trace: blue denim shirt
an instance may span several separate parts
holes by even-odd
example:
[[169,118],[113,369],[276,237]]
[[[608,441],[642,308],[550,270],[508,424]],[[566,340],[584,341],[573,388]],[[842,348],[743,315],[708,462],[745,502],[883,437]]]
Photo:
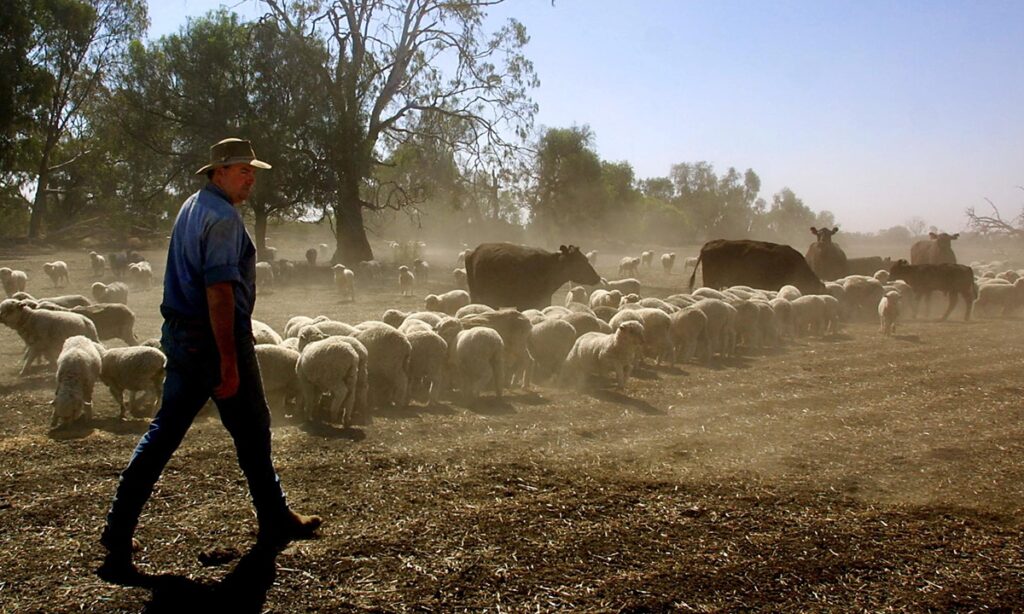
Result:
[[205,287],[222,282],[233,282],[236,328],[242,331],[251,331],[251,318],[255,302],[255,275],[256,253],[255,247],[245,228],[240,212],[230,202],[226,194],[218,187],[210,183],[186,200],[178,214],[172,230],[164,279],[164,290],[161,312],[166,319],[194,319],[208,322],[209,314]]

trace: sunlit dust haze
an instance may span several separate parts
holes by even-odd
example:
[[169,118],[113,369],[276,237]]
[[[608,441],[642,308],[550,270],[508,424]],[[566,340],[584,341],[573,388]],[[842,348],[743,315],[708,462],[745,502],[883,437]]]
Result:
[[[601,158],[632,163],[638,178],[667,176],[672,164],[707,160],[720,173],[730,167],[754,169],[761,178],[763,199],[788,186],[813,210],[832,210],[841,226],[850,231],[875,231],[917,217],[950,232],[964,228],[966,207],[988,210],[987,197],[1012,218],[1024,204],[1024,139],[1024,3],[1016,2],[764,2],[718,2],[575,0],[511,0],[490,10],[494,28],[510,17],[523,22],[532,40],[525,50],[542,83],[532,94],[539,107],[537,127],[591,126]],[[168,0],[150,3],[151,39],[176,31],[186,20],[222,6],[218,1]],[[250,18],[263,13],[262,4],[248,0],[224,6]]]

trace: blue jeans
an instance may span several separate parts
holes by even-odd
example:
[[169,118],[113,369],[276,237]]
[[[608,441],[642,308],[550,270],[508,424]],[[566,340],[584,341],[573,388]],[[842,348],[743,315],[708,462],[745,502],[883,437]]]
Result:
[[[166,375],[160,409],[136,447],[126,469],[122,472],[116,494],[107,516],[104,542],[110,545],[130,543],[140,514],[165,466],[220,380],[219,355],[209,325],[198,321],[168,320],[163,325],[161,342],[167,357]],[[248,482],[250,493],[261,524],[272,523],[288,511],[285,497],[271,459],[270,413],[264,393],[251,335],[238,331],[235,336],[240,384],[236,396],[226,399],[215,399],[222,422],[233,438],[240,466]]]

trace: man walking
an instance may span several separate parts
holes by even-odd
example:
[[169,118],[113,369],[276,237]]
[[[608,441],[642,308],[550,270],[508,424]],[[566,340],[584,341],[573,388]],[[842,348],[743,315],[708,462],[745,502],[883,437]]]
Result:
[[312,537],[322,518],[297,514],[289,509],[271,458],[270,414],[263,390],[252,339],[251,320],[255,299],[255,249],[237,208],[247,199],[254,184],[256,169],[271,169],[270,165],[257,159],[249,141],[229,137],[210,147],[210,163],[195,172],[208,177],[207,185],[185,201],[175,221],[169,246],[161,312],[164,318],[161,342],[168,359],[161,405],[146,434],[142,437],[121,477],[100,541],[108,553],[97,573],[110,582],[125,582],[138,575],[132,562],[133,536],[140,513],[161,473],[205,402],[213,396],[223,423],[233,438],[240,466],[247,480],[259,522],[257,545],[277,549],[292,540]]

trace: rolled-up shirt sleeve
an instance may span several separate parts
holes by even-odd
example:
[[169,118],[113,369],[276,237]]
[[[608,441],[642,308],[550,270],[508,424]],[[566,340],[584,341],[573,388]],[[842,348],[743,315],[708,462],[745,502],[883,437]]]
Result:
[[244,228],[240,219],[222,218],[213,222],[207,230],[203,248],[203,270],[204,284],[208,286],[223,282],[236,282],[241,283],[243,280],[239,266],[241,238]]

